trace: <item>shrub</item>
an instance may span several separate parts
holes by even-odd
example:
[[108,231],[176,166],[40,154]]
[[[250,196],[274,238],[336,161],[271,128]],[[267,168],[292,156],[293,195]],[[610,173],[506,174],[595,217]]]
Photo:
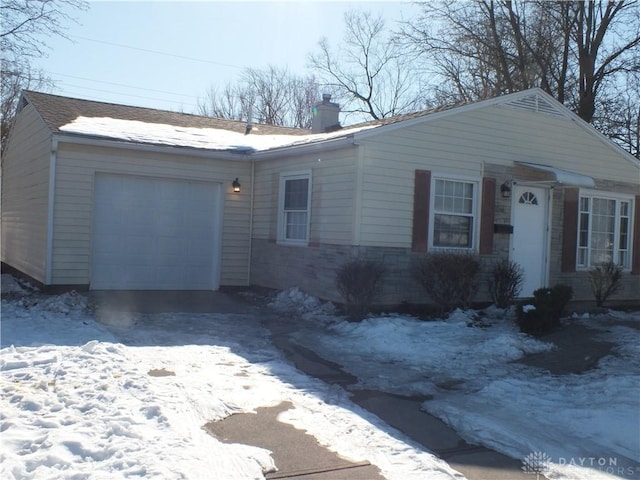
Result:
[[612,262],[606,262],[596,266],[589,271],[589,277],[591,288],[595,298],[598,307],[602,306],[609,296],[617,292],[621,288],[622,271],[622,267]]
[[413,275],[420,283],[431,299],[439,306],[446,311],[450,311],[456,308],[468,308],[478,289],[478,276],[480,268],[480,263],[476,255],[469,253],[464,253],[453,251],[443,251],[430,253],[415,262],[413,268]]
[[489,284],[489,290],[493,303],[499,308],[507,308],[519,294],[523,280],[523,270],[517,263],[504,259],[494,264],[491,273]]
[[571,299],[573,295],[573,290],[570,286],[559,284],[551,288],[541,288],[534,291],[534,298],[519,305],[517,309],[517,322],[519,327],[522,332],[530,334],[543,334],[549,332],[560,325],[560,319],[568,303]]
[[336,285],[339,292],[345,301],[346,312],[349,317],[353,319],[362,319],[369,310],[375,296],[382,289],[383,278],[385,271],[384,266],[378,262],[356,259],[345,264],[337,271],[336,278]]

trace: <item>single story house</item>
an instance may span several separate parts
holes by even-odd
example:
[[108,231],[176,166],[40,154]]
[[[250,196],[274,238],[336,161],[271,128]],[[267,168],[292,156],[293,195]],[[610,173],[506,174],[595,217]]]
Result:
[[[282,289],[294,286],[325,299],[340,301],[335,285],[335,270],[354,257],[378,260],[388,267],[380,304],[426,302],[425,295],[410,274],[412,261],[427,252],[450,248],[479,253],[485,273],[493,262],[504,257],[520,263],[525,273],[523,297],[538,287],[562,283],[573,286],[576,300],[592,300],[587,271],[599,262],[614,260],[625,269],[623,288],[614,298],[637,301],[640,297],[640,163],[539,88],[470,104],[391,118],[343,128],[338,123],[339,107],[327,96],[316,106],[313,129],[306,130],[260,125],[63,97],[25,90],[2,160],[2,262],[46,286],[98,289],[214,290],[224,286],[260,286]],[[476,300],[488,300],[486,289],[481,289]]]

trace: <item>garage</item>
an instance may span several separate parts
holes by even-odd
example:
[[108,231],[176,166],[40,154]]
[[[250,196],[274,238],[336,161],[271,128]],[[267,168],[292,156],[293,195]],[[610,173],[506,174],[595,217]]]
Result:
[[95,174],[91,269],[91,289],[128,290],[216,290],[219,286],[221,245],[221,185],[216,183],[127,175]]

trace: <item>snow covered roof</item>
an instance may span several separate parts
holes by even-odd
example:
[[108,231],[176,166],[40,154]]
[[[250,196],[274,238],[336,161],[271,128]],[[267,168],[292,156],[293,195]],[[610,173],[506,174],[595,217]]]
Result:
[[[24,91],[23,95],[26,102],[32,104],[40,114],[47,125],[54,133],[60,131],[61,127],[72,122],[79,117],[96,118],[109,118],[136,121],[153,124],[173,125],[177,127],[200,128],[214,128],[244,133],[246,128],[246,122],[229,120],[155,109],[116,104],[73,98],[32,91]],[[309,134],[310,130],[259,124],[254,126],[251,135],[272,134],[300,135]]]
[[246,122],[228,120],[174,112],[70,98],[30,91],[25,91],[24,98],[36,108],[51,131],[55,133],[64,133],[108,139],[122,140],[137,143],[245,153],[262,151],[291,146],[310,144],[347,136],[356,132],[380,126],[380,123],[369,123],[328,133],[313,134],[307,129],[283,127],[263,124],[253,124],[250,133],[246,134]]
[[249,135],[235,131],[221,128],[184,127],[167,124],[148,123],[134,120],[126,120],[103,117],[86,117],[82,116],[59,128],[59,132],[89,135],[142,143],[213,150],[232,151],[247,153],[325,141],[345,136],[375,126],[367,126],[354,129],[347,129],[329,133],[299,135],[301,134],[253,134],[254,128]]

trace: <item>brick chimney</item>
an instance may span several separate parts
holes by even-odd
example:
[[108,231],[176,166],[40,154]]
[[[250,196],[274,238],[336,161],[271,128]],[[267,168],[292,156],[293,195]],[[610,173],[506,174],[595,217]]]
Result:
[[313,108],[312,133],[323,133],[337,130],[341,128],[339,121],[340,106],[336,103],[331,103],[331,94],[324,93],[322,97],[322,102],[316,104]]

